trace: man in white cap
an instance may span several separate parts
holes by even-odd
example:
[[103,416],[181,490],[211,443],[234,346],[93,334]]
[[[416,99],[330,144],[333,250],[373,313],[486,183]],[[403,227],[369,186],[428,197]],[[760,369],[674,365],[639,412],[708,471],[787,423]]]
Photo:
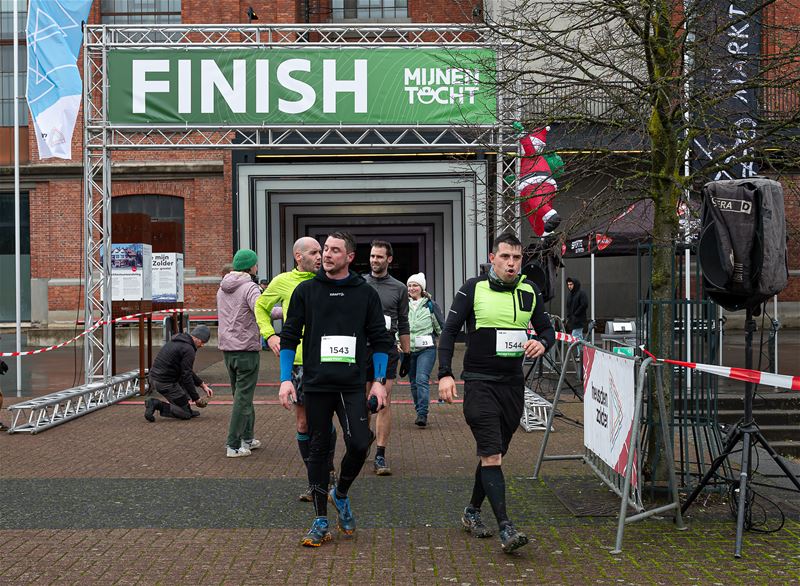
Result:
[[[167,342],[157,355],[149,372],[150,391],[160,393],[167,401],[150,398],[145,401],[145,419],[150,422],[155,422],[154,412],[158,411],[162,417],[167,417],[187,420],[200,414],[190,408],[190,400],[200,407],[206,407],[207,398],[213,396],[213,391],[193,370],[196,351],[207,343],[210,338],[210,331],[207,325],[199,325],[190,334],[180,333]],[[201,398],[195,387],[199,387],[206,393]]]

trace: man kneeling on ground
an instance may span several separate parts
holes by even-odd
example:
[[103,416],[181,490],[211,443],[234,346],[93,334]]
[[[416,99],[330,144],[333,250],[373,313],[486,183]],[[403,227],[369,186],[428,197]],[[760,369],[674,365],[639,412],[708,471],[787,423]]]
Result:
[[[209,326],[201,325],[193,329],[190,334],[180,333],[173,337],[157,354],[149,374],[150,391],[156,391],[165,397],[168,402],[152,398],[145,400],[145,419],[150,422],[155,422],[154,412],[158,411],[162,417],[189,419],[200,414],[190,408],[190,399],[200,408],[206,407],[208,398],[213,395],[213,390],[197,376],[193,370],[196,351],[207,343],[210,338]],[[201,398],[195,388],[200,387],[206,394]]]

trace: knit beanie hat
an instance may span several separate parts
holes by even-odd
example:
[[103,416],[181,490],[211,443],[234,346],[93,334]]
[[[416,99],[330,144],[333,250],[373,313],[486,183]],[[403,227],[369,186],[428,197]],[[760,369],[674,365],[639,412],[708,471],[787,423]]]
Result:
[[409,277],[407,281],[407,285],[412,282],[417,283],[421,287],[423,291],[426,291],[426,279],[424,273],[420,272],[421,273],[414,274]]
[[244,248],[237,251],[233,259],[233,270],[240,271],[246,271],[258,263],[258,259],[257,255],[253,250]]
[[209,341],[211,334],[209,327],[206,325],[199,325],[190,332],[190,335],[198,339],[204,343],[206,343]]

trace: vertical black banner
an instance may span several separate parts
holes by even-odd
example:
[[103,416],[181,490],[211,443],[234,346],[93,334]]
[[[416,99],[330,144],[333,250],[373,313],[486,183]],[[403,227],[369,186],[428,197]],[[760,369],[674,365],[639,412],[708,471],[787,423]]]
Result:
[[695,71],[690,111],[694,125],[699,134],[693,142],[695,170],[701,172],[711,166],[721,165],[723,169],[709,169],[709,180],[718,180],[747,178],[758,174],[758,165],[754,159],[753,141],[759,132],[756,81],[758,76],[761,39],[760,0],[701,0],[693,5],[695,42],[689,49]]

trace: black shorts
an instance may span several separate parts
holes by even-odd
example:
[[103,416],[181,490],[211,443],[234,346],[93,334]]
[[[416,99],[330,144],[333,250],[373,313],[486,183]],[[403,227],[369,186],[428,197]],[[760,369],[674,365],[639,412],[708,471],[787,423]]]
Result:
[[[397,369],[400,357],[400,354],[395,346],[388,352],[388,361],[386,375],[387,380],[395,380],[397,373]],[[375,379],[372,358],[373,353],[371,349],[368,348],[367,359],[368,360],[367,367],[367,376],[366,380],[368,383]]]
[[520,423],[524,408],[524,381],[516,382],[472,381],[464,382],[464,394],[463,411],[466,420],[477,443],[477,456],[505,455],[513,435]]
[[303,365],[293,365],[291,375],[291,381],[295,389],[296,401],[296,405],[304,405],[304,396],[303,373]]

